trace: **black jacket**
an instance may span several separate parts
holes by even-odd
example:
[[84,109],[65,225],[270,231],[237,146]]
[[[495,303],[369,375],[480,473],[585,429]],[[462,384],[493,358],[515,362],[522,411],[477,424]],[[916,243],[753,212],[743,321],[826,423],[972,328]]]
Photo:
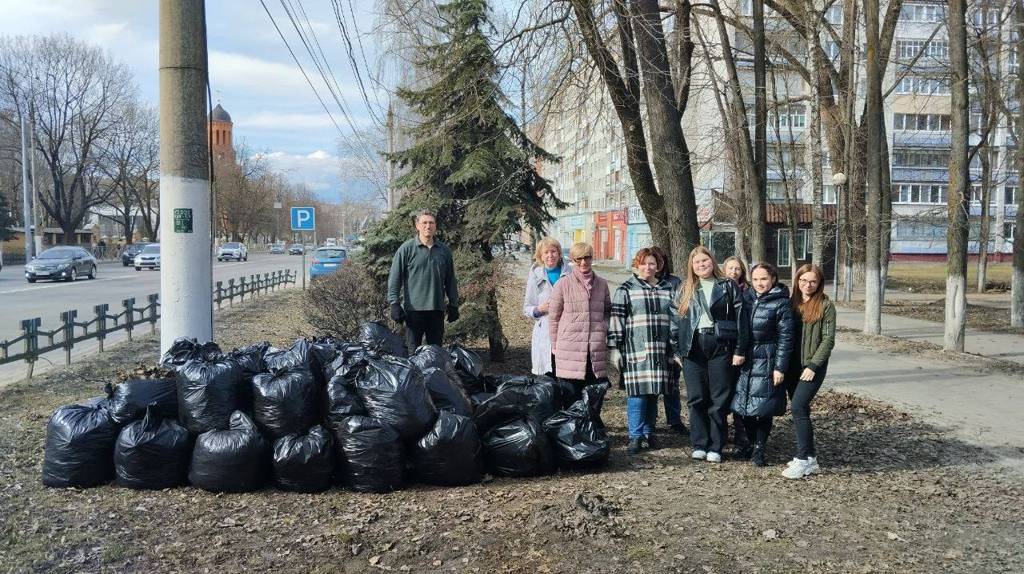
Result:
[[772,416],[784,414],[786,407],[786,396],[785,385],[774,386],[773,381],[773,371],[786,372],[795,343],[792,306],[789,297],[789,291],[785,285],[779,284],[759,297],[752,288],[744,293],[745,302],[743,322],[750,331],[749,345],[745,353],[736,352],[747,357],[741,368],[732,404],[732,411],[742,416]]
[[[744,300],[736,283],[728,278],[716,279],[712,289],[710,309],[713,321],[732,320],[737,322],[738,337],[735,354],[742,354],[741,349],[748,347],[749,331],[742,320]],[[678,312],[680,300],[676,300],[671,310],[670,341],[673,352],[680,360],[685,359],[689,353],[694,331],[703,313],[703,307],[697,300],[691,300],[686,315],[682,316]],[[678,296],[682,297],[684,290],[680,287]],[[695,290],[694,297],[700,296],[699,291]]]

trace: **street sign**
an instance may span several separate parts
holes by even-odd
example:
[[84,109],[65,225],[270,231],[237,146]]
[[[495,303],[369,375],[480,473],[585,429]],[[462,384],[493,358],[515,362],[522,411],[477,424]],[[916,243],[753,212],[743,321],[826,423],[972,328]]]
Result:
[[174,233],[193,233],[193,210],[190,208],[176,208],[173,210],[174,218]]
[[291,229],[294,231],[311,231],[315,230],[315,207],[291,207]]

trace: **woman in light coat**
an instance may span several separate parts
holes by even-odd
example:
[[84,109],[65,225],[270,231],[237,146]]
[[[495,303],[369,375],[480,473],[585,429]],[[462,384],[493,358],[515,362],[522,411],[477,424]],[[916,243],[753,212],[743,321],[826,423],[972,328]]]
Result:
[[575,243],[570,250],[570,258],[573,264],[572,272],[554,285],[549,301],[549,328],[556,376],[574,385],[578,400],[584,387],[606,378],[608,321],[611,307],[610,294],[606,280],[599,278],[592,268],[593,248],[587,243]]
[[554,374],[554,366],[549,329],[549,299],[554,286],[559,280],[571,273],[570,266],[562,259],[562,248],[558,241],[550,237],[546,237],[537,242],[534,261],[527,278],[523,309],[524,315],[534,321],[531,343],[532,373],[538,375]]

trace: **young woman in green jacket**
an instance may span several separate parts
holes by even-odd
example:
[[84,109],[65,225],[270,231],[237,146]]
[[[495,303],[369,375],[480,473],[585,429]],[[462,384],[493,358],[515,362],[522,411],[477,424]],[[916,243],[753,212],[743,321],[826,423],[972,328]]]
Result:
[[836,314],[833,304],[824,292],[824,273],[819,266],[806,264],[798,269],[796,276],[796,288],[791,296],[794,315],[794,326],[799,330],[786,377],[787,391],[791,401],[791,409],[797,441],[797,453],[783,472],[783,476],[794,480],[820,471],[814,445],[813,429],[810,417],[810,404],[820,388],[826,374],[829,358],[835,342]]

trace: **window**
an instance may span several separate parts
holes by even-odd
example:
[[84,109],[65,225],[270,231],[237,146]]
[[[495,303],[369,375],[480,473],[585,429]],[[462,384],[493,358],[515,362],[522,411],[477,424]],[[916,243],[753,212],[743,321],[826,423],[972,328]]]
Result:
[[937,168],[948,169],[949,159],[949,150],[937,149],[903,148],[894,148],[892,154],[891,159],[893,167],[926,168]]
[[893,194],[896,203],[923,204],[942,204],[946,203],[947,186],[935,184],[897,184],[893,186]]
[[895,88],[895,93],[902,95],[914,94],[919,95],[950,95],[950,83],[948,78],[931,77],[918,75],[907,75],[900,79]]
[[946,226],[938,222],[910,220],[901,220],[897,222],[894,232],[894,237],[904,240],[943,240],[946,236]]
[[1000,13],[998,9],[989,7],[982,7],[971,14],[973,25],[979,28],[984,28],[998,25]]
[[932,4],[915,4],[911,3],[902,5],[899,20],[907,22],[943,22],[945,17],[944,6]]
[[894,113],[894,130],[899,131],[950,131],[950,116],[943,114],[910,114]]
[[1010,242],[1014,241],[1015,237],[1015,222],[1008,222],[1003,224],[1003,236],[1004,240]]
[[927,42],[924,40],[896,40],[896,55],[899,60],[910,61],[922,54],[919,60],[928,58],[943,61],[948,59],[949,52],[948,42],[943,40],[934,40]]
[[834,25],[841,25],[843,17],[843,12],[841,3],[837,2],[831,5],[825,12],[824,17],[827,22]]
[[822,191],[822,203],[825,205],[836,205],[836,191],[834,186],[830,184],[824,184]]
[[840,56],[841,52],[841,48],[838,42],[830,40],[825,42],[824,50],[828,58],[832,61],[836,61]]
[[1006,186],[1004,189],[1004,205],[1012,205],[1017,203],[1016,199],[1017,193],[1017,186]]
[[[788,266],[792,264],[789,257],[790,239],[790,229],[783,228],[777,231],[777,265],[781,267]],[[797,239],[794,250],[797,260],[806,260],[810,258],[811,254],[810,230],[806,229],[797,229]]]
[[787,195],[785,186],[781,181],[767,182],[767,200],[772,203],[782,203],[786,201]]
[[805,127],[806,121],[805,109],[803,105],[790,105],[780,109],[772,110],[769,114],[769,123],[781,129],[786,129],[791,128],[801,129]]

